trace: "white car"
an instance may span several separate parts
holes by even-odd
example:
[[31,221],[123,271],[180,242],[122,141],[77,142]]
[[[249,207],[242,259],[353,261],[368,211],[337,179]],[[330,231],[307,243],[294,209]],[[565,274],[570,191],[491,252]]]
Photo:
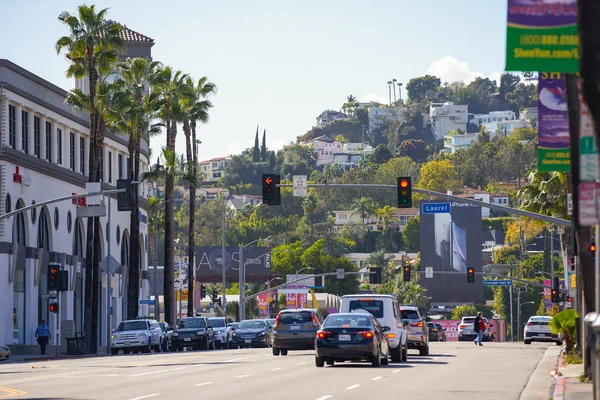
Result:
[[407,361],[407,331],[404,327],[400,310],[396,297],[392,295],[382,294],[374,294],[362,295],[359,294],[355,295],[348,295],[342,296],[339,311],[340,313],[367,312],[373,315],[383,327],[387,326],[391,329],[385,333],[388,339],[389,351],[392,362],[398,362]]
[[215,343],[218,348],[229,348],[229,344],[227,326],[227,320],[223,317],[210,317],[209,320],[214,332],[214,337]]
[[132,320],[122,321],[119,325],[117,329],[113,331],[111,338],[111,354],[118,354],[119,350],[123,350],[124,354],[128,354],[132,351],[140,351],[144,353],[150,353],[154,348],[159,353],[161,346],[161,342],[162,330],[157,320],[141,319],[137,320]]
[[562,336],[554,334],[550,331],[549,323],[552,318],[551,316],[531,316],[529,319],[524,328],[524,344],[531,344],[532,341],[554,342],[558,345],[562,345]]
[[9,347],[8,346],[0,345],[0,361],[8,360],[11,356],[11,352]]

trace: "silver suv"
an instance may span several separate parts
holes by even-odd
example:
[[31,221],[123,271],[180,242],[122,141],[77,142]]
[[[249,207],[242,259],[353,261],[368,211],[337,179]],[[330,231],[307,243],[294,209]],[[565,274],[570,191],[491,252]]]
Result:
[[120,323],[117,329],[113,331],[111,338],[111,354],[118,354],[119,350],[123,350],[124,354],[128,354],[132,351],[140,351],[144,353],[150,353],[153,348],[160,352],[162,330],[158,321],[147,319],[139,319],[137,320],[127,320]]
[[407,331],[407,345],[408,349],[414,349],[419,350],[419,356],[427,356],[429,353],[429,335],[426,320],[421,317],[418,307],[405,305],[400,305],[400,309],[402,317],[403,323]]

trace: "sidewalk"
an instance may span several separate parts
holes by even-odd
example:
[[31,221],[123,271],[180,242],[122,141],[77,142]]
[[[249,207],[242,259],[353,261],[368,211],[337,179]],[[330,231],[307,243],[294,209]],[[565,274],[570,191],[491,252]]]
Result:
[[10,359],[7,360],[1,363],[0,364],[26,362],[44,361],[48,361],[68,359],[75,359],[92,358],[112,356],[110,354],[102,353],[97,354],[89,354],[67,355],[63,354],[55,355],[56,354],[36,355],[29,354],[27,355],[11,355]]
[[542,357],[533,373],[531,375],[524,389],[521,393],[520,400],[546,400],[551,397],[551,390],[554,380],[550,373],[557,365],[558,358],[560,354],[561,348],[557,346],[551,346],[546,351]]
[[565,365],[563,359],[559,359],[559,363],[558,370],[562,376],[556,377],[556,382],[554,388],[552,400],[589,400],[593,398],[593,386],[591,382],[580,382],[580,377],[583,373],[583,364],[573,364]]

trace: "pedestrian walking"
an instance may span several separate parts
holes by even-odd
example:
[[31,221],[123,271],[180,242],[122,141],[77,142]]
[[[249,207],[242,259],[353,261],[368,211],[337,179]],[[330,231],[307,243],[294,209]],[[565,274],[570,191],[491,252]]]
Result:
[[49,342],[50,338],[50,332],[45,320],[42,320],[40,325],[37,328],[35,334],[36,339],[37,337],[37,341],[40,346],[41,350],[41,355],[45,355],[46,351],[46,347]]
[[483,335],[485,331],[485,322],[482,315],[482,312],[478,312],[473,324],[473,329],[477,334],[477,338],[473,341],[475,345],[483,346],[482,341]]

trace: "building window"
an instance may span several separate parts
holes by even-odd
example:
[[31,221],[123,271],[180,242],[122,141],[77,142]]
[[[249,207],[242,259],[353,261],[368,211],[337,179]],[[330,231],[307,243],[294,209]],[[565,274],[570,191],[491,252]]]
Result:
[[112,152],[110,151],[108,151],[108,182],[111,183],[112,183]]
[[82,137],[80,137],[80,173],[85,175],[85,139]]
[[9,144],[11,148],[15,149],[16,147],[16,110],[14,106],[10,105],[9,106]]
[[28,151],[28,114],[26,111],[22,111],[22,150],[23,150],[25,154],[29,154]]
[[100,183],[104,181],[104,148],[102,147],[100,148],[99,161],[99,171],[98,171],[100,179]]
[[41,128],[40,126],[41,122],[39,117],[35,116],[34,117],[34,155],[39,158],[40,158],[40,144]]
[[51,155],[52,151],[50,150],[52,149],[51,142],[52,144],[51,138],[52,130],[52,126],[50,122],[46,122],[46,160],[51,163]]
[[123,179],[123,158],[122,154],[118,154],[118,179]]
[[62,131],[61,129],[57,129],[57,162],[58,164],[62,164]]
[[75,172],[75,134],[72,132],[70,132],[70,169]]

